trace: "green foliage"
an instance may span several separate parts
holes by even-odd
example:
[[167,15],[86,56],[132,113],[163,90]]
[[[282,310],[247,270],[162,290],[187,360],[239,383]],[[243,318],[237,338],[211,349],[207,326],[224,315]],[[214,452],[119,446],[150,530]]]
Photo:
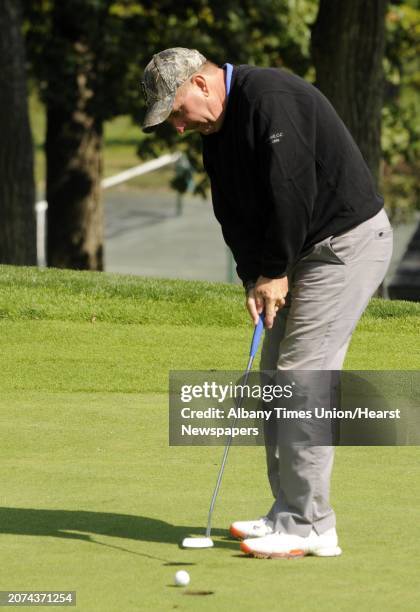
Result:
[[[316,17],[319,0],[193,0],[187,3],[170,0],[73,0],[67,3],[56,0],[24,0],[26,11],[25,30],[32,73],[36,78],[43,100],[59,104],[73,113],[78,75],[87,74],[90,109],[99,122],[124,114],[129,115],[140,126],[146,109],[139,86],[144,68],[154,53],[165,48],[176,46],[196,47],[216,63],[248,63],[264,66],[283,66],[310,80],[315,79],[310,54],[310,25]],[[420,126],[416,120],[420,78],[418,58],[420,54],[420,8],[418,0],[391,3],[387,18],[387,42],[385,63],[386,94],[383,116],[383,189],[392,215],[413,209],[420,200],[416,177],[419,172]],[[201,157],[201,136],[189,132],[180,138],[170,126],[163,123],[155,133],[138,137],[138,155],[144,160],[155,157],[170,149],[182,150],[187,156],[195,173],[194,191],[205,195],[209,182],[203,171]],[[189,177],[176,176],[173,186],[182,193],[187,187]]]
[[[239,2],[235,0],[219,1],[214,2],[199,1],[200,8],[190,5],[183,20],[171,15],[169,32],[162,32],[158,43],[152,52],[175,46],[186,46],[199,48],[206,57],[219,64],[229,61],[236,64],[247,63],[263,66],[284,66],[303,76],[311,75],[311,64],[309,54],[309,24],[315,17],[317,0],[264,0]],[[201,137],[197,134],[187,133],[180,138],[171,127],[163,123],[153,134],[146,137],[139,145],[139,155],[144,158],[155,157],[168,147],[183,151],[187,155],[195,174],[194,191],[204,196],[208,188],[208,180],[203,170],[201,156]],[[134,117],[140,122],[145,109],[136,104],[131,111]],[[172,185],[181,191],[186,190],[186,184],[178,181]]]
[[[128,111],[130,93],[134,88],[129,68],[135,56],[137,46],[136,39],[142,40],[151,26],[148,16],[139,21],[135,30],[131,27],[131,23],[127,16],[128,6],[126,2],[116,3],[111,0],[73,0],[69,2],[61,2],[57,0],[26,0],[26,30],[27,46],[31,69],[37,80],[42,100],[52,106],[72,112],[77,108],[77,92],[81,78],[86,78],[86,90],[89,97],[87,108],[99,123],[120,114],[124,114]],[[127,13],[120,15],[116,9],[125,7]]]
[[[43,101],[72,112],[76,105],[78,81],[82,73],[87,79],[86,88],[90,97],[87,108],[100,122],[121,114],[130,114],[136,123],[141,124],[145,109],[139,86],[144,67],[155,52],[172,46],[186,46],[199,48],[205,55],[217,63],[253,63],[259,65],[285,66],[304,76],[310,71],[308,23],[315,18],[317,0],[219,0],[211,2],[204,0],[194,0],[188,3],[176,3],[170,0],[145,1],[125,0],[74,0],[64,3],[57,0],[26,0],[26,37],[32,73],[36,76]],[[168,126],[162,125],[154,135],[140,139],[139,156],[144,159],[157,156],[170,147],[184,151],[196,173],[195,192],[204,194],[208,184],[202,168],[200,137],[189,133],[180,139]],[[182,192],[187,184],[179,180],[173,185]]]
[[382,117],[382,143],[384,167],[384,177],[383,188],[390,212],[395,221],[404,220],[414,208],[420,208],[420,187],[418,183],[418,177],[420,170],[420,125],[418,119],[418,103],[420,91],[420,2],[392,4],[386,18],[387,31],[387,42],[384,69],[386,81],[385,100]]
[[[95,117],[99,125],[105,120],[121,114],[130,114],[136,123],[141,124],[145,109],[139,86],[144,68],[154,53],[161,49],[176,46],[197,47],[214,62],[255,63],[261,65],[285,65],[304,75],[309,67],[306,22],[315,9],[315,0],[271,0],[247,1],[229,0],[210,2],[206,0],[194,0],[188,3],[175,3],[170,0],[146,1],[118,0],[73,0],[67,3],[56,0],[26,0],[26,33],[28,52],[32,73],[36,77],[42,100],[50,106],[73,112],[77,107],[80,79],[86,79],[85,90],[88,97],[86,110]],[[196,172],[195,191],[204,194],[207,183],[202,167],[199,136],[190,134],[181,139],[165,125],[156,134],[140,140],[139,155],[144,159],[156,156],[168,148],[179,148],[185,152]],[[182,192],[187,186],[179,180],[176,185]],[[289,20],[292,12],[296,16]]]

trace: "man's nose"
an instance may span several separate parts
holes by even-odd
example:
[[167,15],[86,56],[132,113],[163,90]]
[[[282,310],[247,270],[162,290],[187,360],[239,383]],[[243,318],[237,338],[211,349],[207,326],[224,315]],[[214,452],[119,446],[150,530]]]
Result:
[[182,135],[184,133],[185,129],[185,124],[184,122],[181,118],[177,117],[170,117],[168,120],[170,124],[174,127],[178,134]]

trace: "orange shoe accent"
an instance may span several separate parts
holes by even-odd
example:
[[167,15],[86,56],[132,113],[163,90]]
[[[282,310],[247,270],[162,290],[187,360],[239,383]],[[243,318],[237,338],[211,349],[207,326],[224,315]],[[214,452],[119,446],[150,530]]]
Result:
[[251,555],[257,558],[284,558],[286,559],[301,558],[305,556],[305,552],[301,549],[293,549],[287,552],[281,553],[270,553],[272,554],[267,553],[257,552],[252,550],[245,542],[241,542],[240,547],[243,552],[249,555]]
[[252,554],[252,549],[250,549],[248,545],[245,542],[241,542],[240,545],[240,549],[247,554]]
[[247,537],[247,534],[244,533],[237,529],[232,525],[231,527],[230,525],[230,534],[235,538],[239,539],[243,539]]
[[303,550],[299,549],[294,549],[284,553],[280,553],[278,554],[274,553],[269,557],[274,558],[286,558],[288,559],[301,558],[305,556],[305,552]]

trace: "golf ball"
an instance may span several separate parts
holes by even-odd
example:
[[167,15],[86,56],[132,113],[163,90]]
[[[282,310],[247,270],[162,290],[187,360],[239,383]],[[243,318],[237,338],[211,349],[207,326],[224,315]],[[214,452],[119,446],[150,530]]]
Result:
[[179,586],[186,586],[188,585],[190,581],[190,577],[187,571],[183,570],[180,570],[176,572],[174,579],[176,585]]

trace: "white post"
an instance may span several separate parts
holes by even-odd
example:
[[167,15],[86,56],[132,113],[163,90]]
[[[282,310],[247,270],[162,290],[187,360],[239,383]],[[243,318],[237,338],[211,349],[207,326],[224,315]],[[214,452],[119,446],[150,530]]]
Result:
[[[129,169],[111,177],[107,177],[101,181],[102,190],[119,184],[135,177],[157,169],[169,164],[176,163],[183,153],[177,152],[172,154],[167,154]],[[37,265],[44,268],[47,264],[46,257],[46,213],[48,206],[46,199],[35,203],[36,215],[37,247]]]
[[36,237],[37,259],[37,265],[40,267],[46,267],[47,264],[46,259],[46,213],[48,206],[47,201],[43,200],[36,203],[35,207],[36,213]]

